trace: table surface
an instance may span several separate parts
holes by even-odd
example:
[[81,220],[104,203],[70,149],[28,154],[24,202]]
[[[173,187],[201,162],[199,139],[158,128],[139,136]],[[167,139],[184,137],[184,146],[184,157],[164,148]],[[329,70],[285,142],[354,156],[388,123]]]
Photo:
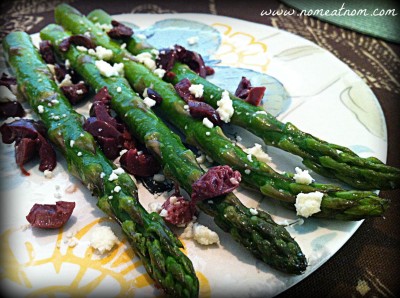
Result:
[[[400,45],[387,42],[335,26],[307,16],[260,16],[261,10],[278,9],[289,9],[279,1],[268,1],[252,0],[250,6],[248,1],[199,0],[195,1],[153,0],[149,2],[133,0],[126,1],[50,0],[35,1],[31,0],[7,1],[1,2],[0,31],[1,39],[10,31],[22,30],[32,33],[37,32],[45,25],[54,21],[53,14],[54,7],[61,2],[70,3],[85,14],[96,8],[102,8],[111,14],[128,13],[181,13],[185,12],[214,14],[237,18],[268,25],[291,32],[308,39],[331,52],[350,67],[366,82],[376,95],[382,107],[386,119],[388,135],[388,164],[400,168],[400,110],[399,97],[400,89],[399,60]],[[385,214],[384,218],[367,219],[348,242],[327,262],[307,278],[278,296],[279,297],[305,296],[352,297],[362,297],[362,293],[358,290],[357,285],[362,282],[366,283],[370,289],[363,297],[397,297],[400,292],[399,280],[400,272],[399,228],[400,218],[400,190],[381,192],[381,196],[391,200],[391,206]]]

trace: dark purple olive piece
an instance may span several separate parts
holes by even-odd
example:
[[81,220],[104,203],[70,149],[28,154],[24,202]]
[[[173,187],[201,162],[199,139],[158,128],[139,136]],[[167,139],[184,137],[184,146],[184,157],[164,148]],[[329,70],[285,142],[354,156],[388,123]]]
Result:
[[107,32],[108,36],[114,39],[125,39],[131,37],[134,32],[133,32],[132,28],[129,27],[117,21],[113,20],[112,20],[111,24],[113,27],[112,29]]
[[212,106],[204,102],[190,100],[186,103],[188,103],[190,115],[194,118],[199,119],[208,118],[214,125],[219,126],[222,124],[219,114],[216,111]]
[[225,194],[231,192],[238,187],[241,180],[241,174],[237,171],[233,171],[229,166],[225,165],[226,166],[218,166],[210,168],[207,173],[202,176],[196,181],[192,185],[192,199],[196,202],[200,200],[208,199],[220,196]]
[[17,85],[17,81],[15,77],[12,77],[5,73],[2,73],[2,75],[0,79],[0,85],[5,86],[11,90],[11,86],[13,85]]
[[147,88],[147,96],[152,99],[155,100],[157,105],[161,104],[162,100],[163,100],[160,94],[155,91],[152,89],[151,88]]
[[125,153],[121,156],[120,161],[121,166],[129,173],[136,176],[141,177],[147,177],[152,176],[157,173],[161,169],[159,164],[152,155],[146,152],[142,152],[140,155],[136,149],[130,149]]
[[44,61],[48,64],[54,64],[56,61],[53,47],[50,41],[46,40],[42,40],[39,44],[39,50],[40,54]]
[[191,83],[189,79],[185,78],[184,78],[176,84],[175,85],[174,87],[179,96],[185,101],[187,102],[191,100],[193,101],[197,101],[197,100],[194,96],[189,90]]
[[16,101],[10,101],[8,102],[0,102],[0,118],[17,117],[21,117],[25,116],[25,112],[20,102]]
[[62,227],[70,218],[75,207],[75,202],[58,201],[55,205],[49,204],[34,204],[26,218],[32,227],[48,229],[54,229]]

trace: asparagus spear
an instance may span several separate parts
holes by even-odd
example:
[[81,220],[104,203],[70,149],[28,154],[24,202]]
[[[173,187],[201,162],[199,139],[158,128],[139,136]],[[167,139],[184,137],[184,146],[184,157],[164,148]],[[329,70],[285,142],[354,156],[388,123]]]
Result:
[[[246,153],[228,139],[219,127],[209,128],[191,117],[184,109],[185,103],[175,92],[170,84],[164,82],[147,68],[139,63],[130,62],[125,65],[125,76],[134,88],[141,93],[146,86],[150,86],[163,97],[163,101],[158,110],[179,129],[186,137],[187,142],[200,148],[220,164],[227,164],[240,171],[243,179],[248,185],[271,197],[289,203],[287,206],[292,208],[296,200],[296,195],[300,193],[308,193],[318,191],[324,193],[321,205],[321,211],[313,216],[346,220],[358,220],[370,216],[379,216],[384,212],[388,204],[386,200],[380,198],[372,192],[348,191],[336,186],[319,184],[306,185],[295,183],[291,177],[279,174],[265,163],[260,162],[255,159],[249,160]],[[105,20],[102,13],[97,20]]]
[[[235,112],[231,119],[232,123],[245,128],[264,140],[266,145],[274,146],[299,156],[303,158],[303,164],[318,173],[324,176],[338,179],[356,188],[368,190],[377,189],[394,189],[400,187],[400,170],[386,165],[374,157],[362,158],[346,147],[326,142],[300,130],[291,123],[283,123],[268,113],[256,113],[263,108],[252,106],[230,93]],[[171,71],[177,76],[169,76],[170,81],[174,84],[187,77],[193,84],[203,84],[205,101],[215,107],[221,98],[222,90],[189,69],[186,65],[176,62]],[[144,51],[150,51],[152,47],[134,36],[126,41],[128,50],[135,55]],[[110,24],[112,19],[104,10],[95,10],[88,15],[91,20],[104,24]]]
[[[147,147],[161,162],[164,169],[164,173],[176,179],[185,190],[190,194],[192,190],[192,185],[205,173],[196,162],[194,154],[184,147],[179,137],[171,132],[169,128],[153,113],[133,91],[126,80],[122,77],[105,78],[99,72],[92,57],[84,54],[71,47],[64,57],[69,59],[72,66],[95,90],[106,85],[112,98],[111,103],[112,107],[136,137],[144,143]],[[306,260],[300,248],[283,226],[277,225],[267,213],[262,211],[252,214],[251,210],[243,205],[234,194],[230,193],[208,201],[198,203],[199,208],[213,217],[217,225],[227,232],[231,234],[234,239],[240,243],[257,257],[277,269],[292,274],[299,274],[306,269]],[[66,5],[59,5],[56,10],[57,21],[61,18],[68,29],[74,33],[90,31],[94,40],[103,46],[109,46],[113,49],[113,43],[95,26],[77,11]],[[53,25],[47,27],[41,31],[41,38],[50,40],[55,46],[64,38],[68,36],[62,28]],[[129,55],[123,53],[121,59],[126,67],[129,63]],[[114,56],[121,50],[117,45],[114,49]]]
[[4,47],[10,64],[17,77],[19,89],[47,127],[50,140],[60,149],[67,161],[69,171],[78,178],[99,198],[98,205],[106,214],[114,218],[121,226],[136,253],[140,258],[148,273],[163,290],[169,295],[183,297],[197,297],[199,289],[198,281],[191,262],[180,250],[183,245],[168,228],[161,217],[156,213],[149,214],[139,203],[136,185],[127,173],[120,174],[116,180],[109,179],[115,167],[103,154],[91,135],[82,129],[83,116],[75,112],[65,97],[61,94],[46,65],[42,60],[27,34],[23,32],[15,32],[9,34],[4,40]]

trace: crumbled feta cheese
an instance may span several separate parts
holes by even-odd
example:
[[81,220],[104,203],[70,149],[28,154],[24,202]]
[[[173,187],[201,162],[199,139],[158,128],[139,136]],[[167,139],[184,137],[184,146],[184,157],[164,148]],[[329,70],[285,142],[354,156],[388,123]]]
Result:
[[152,202],[148,204],[149,208],[149,212],[153,212],[160,213],[162,209],[162,204],[159,202]]
[[17,99],[15,95],[10,90],[10,89],[5,86],[1,85],[0,88],[0,102],[16,101]]
[[234,109],[232,104],[232,100],[230,99],[229,92],[225,90],[222,93],[221,99],[217,102],[218,107],[216,111],[219,115],[222,121],[226,122],[224,123],[229,123],[232,116],[234,112]]
[[162,79],[164,76],[166,72],[167,71],[161,68],[156,68],[153,72],[160,78]]
[[252,156],[253,155],[249,154],[248,153],[247,158],[250,162],[253,162],[252,157]]
[[100,72],[100,74],[106,77],[116,76],[121,75],[123,75],[123,71],[124,67],[123,63],[115,63],[113,66],[107,62],[103,60],[96,60],[95,63],[96,66]]
[[251,170],[249,169],[245,169],[244,173],[245,171],[245,174],[250,174],[251,172]]
[[73,83],[71,79],[72,79],[70,75],[68,74],[66,74],[64,78],[58,85],[60,87],[69,86],[73,85]]
[[267,162],[271,162],[271,157],[266,153],[262,150],[262,146],[259,144],[255,143],[254,147],[244,149],[244,153],[245,152],[252,155],[256,157],[259,161],[267,163]]
[[205,87],[201,84],[192,84],[189,88],[190,93],[196,97],[194,98],[199,98],[203,96],[204,88]]
[[322,200],[324,194],[320,192],[316,191],[317,192],[303,193],[299,193],[296,197],[296,201],[295,205],[297,213],[297,215],[302,216],[306,218],[322,210],[320,208]]
[[125,173],[124,169],[120,167],[118,168],[113,170],[112,172],[118,175]]
[[263,114],[267,115],[267,112],[265,111],[258,111],[253,114],[255,115],[259,114]]
[[45,178],[51,179],[52,177],[53,179],[53,172],[50,170],[45,170],[44,173]]
[[185,105],[183,106],[184,110],[189,111],[190,110],[189,105]]
[[125,49],[127,45],[128,44],[124,43],[122,44],[121,44],[120,48],[123,49]]
[[80,45],[76,46],[76,49],[79,51],[83,52],[87,52],[88,50],[86,47],[82,46],[78,46]]
[[101,254],[105,253],[106,251],[110,251],[118,241],[118,239],[113,232],[110,227],[106,226],[103,226],[99,227],[95,227],[92,231],[90,239],[90,245],[94,248],[98,250]]
[[198,36],[191,36],[193,37],[189,37],[187,40],[188,44],[191,45],[197,44],[199,40]]
[[141,53],[137,55],[136,56],[136,57],[140,63],[144,64],[146,67],[154,71],[156,68],[156,64],[151,53],[147,52],[143,52],[145,53]]
[[78,157],[82,156],[82,152],[78,152],[77,155],[78,156],[80,156]]
[[113,172],[112,171],[111,175],[110,175],[108,180],[111,181],[117,180],[118,179],[118,175]]
[[168,215],[168,211],[166,209],[162,209],[159,214],[160,214],[161,217],[166,217]]
[[312,183],[313,181],[313,179],[309,173],[309,171],[308,170],[304,170],[304,171],[298,167],[295,168],[296,173],[293,178],[294,178],[296,183],[308,185]]
[[116,90],[119,94],[120,93],[122,92],[122,89],[119,85]]
[[116,186],[115,185],[114,192],[118,192],[117,193],[121,191],[121,187],[120,186]]
[[101,23],[96,23],[96,25],[102,29],[102,30],[107,31],[111,30],[113,27],[111,24]]
[[156,101],[148,97],[145,97],[143,100],[144,103],[150,108],[156,105]]
[[161,182],[165,181],[165,176],[162,174],[156,174],[153,176],[153,180],[157,182]]
[[211,230],[207,227],[197,223],[193,223],[193,238],[200,244],[205,245],[209,245],[220,242],[219,241],[219,239],[218,234]]
[[189,222],[186,227],[183,231],[181,235],[179,236],[183,239],[192,239],[193,237],[193,222]]
[[252,208],[249,209],[249,210],[252,215],[257,215],[258,213],[258,211],[256,209]]
[[206,134],[206,136],[210,136],[211,133],[208,131],[204,134]]
[[71,68],[70,67],[71,65],[70,66],[70,61],[71,60],[67,59],[65,61],[65,66],[67,70]]
[[204,118],[203,121],[203,125],[207,126],[206,127],[211,129],[211,127],[212,129],[214,125],[208,118]]
[[75,140],[70,140],[70,147],[72,148],[74,146],[75,142]]
[[103,179],[104,178],[106,174],[103,172],[100,173],[100,178]]
[[44,108],[43,105],[38,105],[37,110],[38,108],[38,113],[41,114],[44,112]]
[[112,50],[107,49],[101,46],[96,46],[95,51],[95,55],[96,55],[98,59],[103,60],[109,60],[113,57],[113,53]]

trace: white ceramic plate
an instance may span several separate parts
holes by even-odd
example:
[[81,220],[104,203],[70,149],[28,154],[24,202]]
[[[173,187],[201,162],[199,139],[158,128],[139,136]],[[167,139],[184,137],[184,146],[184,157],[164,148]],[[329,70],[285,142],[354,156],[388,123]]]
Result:
[[[115,296],[144,297],[158,296],[162,293],[154,288],[143,267],[126,242],[118,226],[105,217],[96,206],[96,201],[80,182],[68,174],[66,165],[60,154],[53,178],[48,180],[37,168],[37,163],[29,163],[26,167],[32,174],[28,177],[22,176],[14,163],[14,146],[1,144],[1,195],[2,221],[0,238],[2,246],[2,287],[19,296],[53,296],[62,297],[79,294],[90,297]],[[221,60],[220,65],[248,68],[271,75],[281,81],[289,93],[291,99],[280,106],[277,112],[279,120],[292,122],[300,128],[328,141],[350,147],[361,155],[373,155],[385,161],[387,145],[385,121],[380,107],[374,95],[362,80],[344,64],[327,51],[300,37],[263,25],[220,16],[197,14],[150,15],[140,14],[115,15],[116,20],[133,23],[142,27],[148,27],[161,20],[178,18],[203,23],[206,31],[212,28],[220,33],[220,42],[218,50],[210,53],[208,59]],[[302,276],[292,276],[281,273],[260,262],[218,228],[207,215],[201,215],[198,221],[220,234],[220,244],[207,247],[201,246],[190,240],[184,240],[186,251],[192,261],[200,279],[200,297],[219,297],[223,294],[230,297],[266,297],[273,296],[287,289],[313,272],[333,255],[353,234],[362,223],[308,219],[301,225],[295,225],[288,228],[292,236],[297,240],[309,262],[308,270]],[[54,231],[26,228],[26,216],[34,203],[54,203],[59,200],[76,201],[76,208],[71,218],[64,228]],[[239,189],[238,196],[249,207],[262,208],[270,212],[279,223],[296,221],[296,215],[284,209],[257,193]],[[109,225],[122,241],[109,255],[99,256],[89,245],[90,232],[96,225]],[[278,170],[293,171],[295,166],[302,167],[300,159],[273,148],[267,148]],[[140,185],[140,200],[145,207],[155,200],[164,201],[165,195],[156,199]],[[254,136],[241,131],[244,142],[254,142]],[[78,111],[87,115],[89,104],[79,106]],[[185,38],[178,43],[190,47]],[[317,181],[327,181],[317,175],[313,174]],[[197,44],[203,45],[201,33]],[[72,238],[77,246],[70,245]]]

